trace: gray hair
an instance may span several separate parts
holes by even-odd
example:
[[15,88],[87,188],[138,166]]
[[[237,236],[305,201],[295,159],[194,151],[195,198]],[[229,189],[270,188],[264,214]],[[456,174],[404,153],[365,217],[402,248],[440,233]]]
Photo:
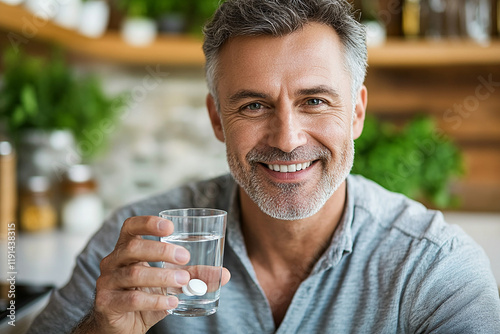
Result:
[[352,81],[352,94],[353,104],[356,104],[357,95],[363,84],[366,75],[367,61],[366,33],[364,26],[357,22],[353,16],[352,5],[346,0],[226,0],[216,11],[212,19],[204,28],[204,38],[203,49],[206,59],[206,75],[209,92],[213,97],[219,110],[219,103],[216,86],[217,78],[218,56],[221,48],[230,38],[238,36],[250,36],[269,35],[278,37],[292,33],[310,22],[325,24],[332,27],[339,36],[344,48],[344,66]]

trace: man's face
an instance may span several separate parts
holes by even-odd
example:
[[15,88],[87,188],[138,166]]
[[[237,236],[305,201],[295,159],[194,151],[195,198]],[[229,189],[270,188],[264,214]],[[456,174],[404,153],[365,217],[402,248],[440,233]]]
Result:
[[207,104],[215,133],[221,141],[225,141],[229,166],[234,178],[252,200],[267,214],[277,219],[294,220],[305,218],[318,212],[346,178],[352,166],[354,153],[353,139],[361,134],[367,92],[363,89],[360,93],[353,120],[353,102],[351,98],[351,79],[344,69],[341,42],[333,29],[325,25],[313,23],[296,32],[283,37],[258,36],[254,37],[237,37],[226,43],[220,54],[218,83],[217,88],[220,104],[220,115],[216,111],[212,97],[208,97]]

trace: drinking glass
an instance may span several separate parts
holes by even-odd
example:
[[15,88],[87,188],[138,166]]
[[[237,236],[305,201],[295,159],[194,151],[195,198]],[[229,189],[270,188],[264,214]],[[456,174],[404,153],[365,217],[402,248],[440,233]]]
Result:
[[190,208],[186,209],[179,209],[167,210],[160,212],[159,216],[174,222],[174,232],[166,237],[161,237],[161,241],[178,245],[187,249],[190,253],[190,261],[185,265],[177,265],[166,262],[162,263],[164,268],[187,270],[190,274],[190,284],[181,288],[166,288],[166,294],[176,296],[179,300],[179,304],[174,310],[168,310],[170,314],[187,317],[205,316],[215,313],[218,307],[220,294],[227,212],[221,210],[204,208]]

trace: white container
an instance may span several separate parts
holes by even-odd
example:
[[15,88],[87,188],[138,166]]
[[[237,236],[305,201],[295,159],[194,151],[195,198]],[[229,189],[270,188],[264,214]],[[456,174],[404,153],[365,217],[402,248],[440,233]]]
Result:
[[479,44],[486,46],[490,44],[491,11],[490,13],[491,5],[490,0],[466,0],[464,5],[465,9],[465,26],[467,34],[470,38]]
[[79,26],[82,10],[82,0],[65,0],[60,3],[59,10],[57,14],[54,19],[55,23],[65,28],[70,29],[75,29]]
[[151,19],[147,18],[138,17],[136,18],[126,18],[123,23],[121,29],[121,34],[123,39],[129,44],[133,46],[139,47],[143,47],[148,45],[152,43],[156,38],[157,34],[157,26],[155,21]]
[[110,10],[108,4],[104,1],[94,0],[83,2],[81,13],[81,18],[78,26],[78,30],[81,34],[91,38],[98,38],[102,36],[106,30],[108,25],[109,19]]
[[89,233],[94,232],[100,227],[103,217],[103,205],[96,191],[96,185],[94,181],[90,167],[86,165],[75,165],[68,170],[65,181],[63,183],[63,196],[64,200],[62,206],[61,215],[62,225],[64,230],[70,233]]
[[47,20],[51,20],[57,15],[60,5],[59,1],[55,0],[26,0],[25,7],[36,16],[43,19]]
[[378,22],[376,21],[366,21],[362,23],[364,24],[366,28],[366,32],[367,44],[369,47],[373,47],[380,46],[384,44],[386,40],[386,30],[384,26]]
[[14,6],[21,4],[24,0],[0,0],[0,2],[6,3],[6,4]]

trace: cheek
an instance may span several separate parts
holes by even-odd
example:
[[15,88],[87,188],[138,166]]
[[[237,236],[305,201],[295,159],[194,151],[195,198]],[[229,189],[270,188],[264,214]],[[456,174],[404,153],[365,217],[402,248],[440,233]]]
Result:
[[346,140],[351,140],[352,136],[352,128],[350,120],[346,120],[340,117],[332,116],[327,117],[320,117],[308,123],[309,135],[317,141],[328,148],[343,148]]
[[258,145],[259,139],[259,133],[261,132],[256,124],[250,124],[249,122],[237,121],[228,121],[224,126],[224,130],[226,141],[226,146],[228,151],[233,154],[244,156],[253,148]]

